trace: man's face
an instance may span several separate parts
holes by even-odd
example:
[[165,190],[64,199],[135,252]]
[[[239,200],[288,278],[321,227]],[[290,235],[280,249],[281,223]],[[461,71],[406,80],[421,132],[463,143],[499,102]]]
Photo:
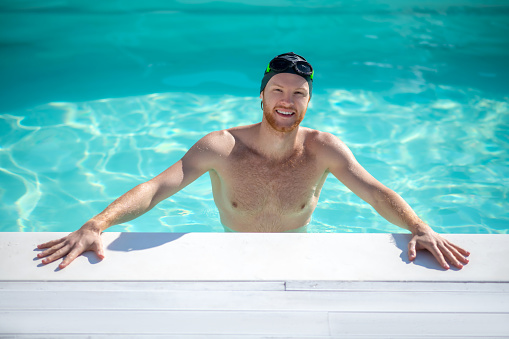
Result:
[[268,122],[271,127],[280,132],[290,132],[297,128],[304,118],[310,98],[309,93],[309,86],[306,80],[302,77],[298,75],[289,73],[281,73],[272,77],[261,94],[261,98],[263,103],[263,117]]

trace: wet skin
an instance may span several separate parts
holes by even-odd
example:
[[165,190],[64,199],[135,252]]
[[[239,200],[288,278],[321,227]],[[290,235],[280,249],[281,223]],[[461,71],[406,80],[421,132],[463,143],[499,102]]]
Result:
[[134,188],[122,196],[76,231],[63,238],[39,245],[45,251],[38,254],[45,264],[66,256],[59,267],[64,268],[84,251],[91,250],[96,252],[100,258],[104,257],[100,234],[107,227],[134,219],[153,208],[156,204],[181,190],[206,172],[210,175],[214,199],[224,226],[235,231],[250,232],[282,232],[301,228],[308,223],[317,204],[320,191],[329,172],[372,207],[389,222],[412,231],[408,252],[410,260],[416,259],[416,250],[428,249],[445,269],[449,268],[448,262],[459,268],[468,262],[468,252],[444,239],[423,222],[400,196],[373,178],[356,160],[346,145],[334,135],[299,126],[306,113],[310,97],[307,81],[296,74],[281,73],[271,78],[261,95],[263,106],[263,115],[261,123],[213,132],[200,139],[181,159],[155,178]]

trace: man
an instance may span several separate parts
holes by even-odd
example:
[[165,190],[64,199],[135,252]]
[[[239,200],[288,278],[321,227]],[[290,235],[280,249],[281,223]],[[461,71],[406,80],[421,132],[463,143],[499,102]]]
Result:
[[305,115],[311,97],[313,74],[312,66],[302,57],[293,53],[285,53],[274,58],[265,71],[260,91],[262,101],[263,117],[261,123],[213,132],[200,139],[180,160],[151,180],[137,186],[116,200],[102,212],[85,223],[80,229],[61,239],[42,244],[37,247],[46,250],[38,254],[44,265],[65,256],[59,267],[64,268],[83,252],[93,250],[102,260],[104,253],[100,234],[108,227],[131,220],[147,212],[161,201],[173,195],[207,172],[210,176],[214,200],[219,211],[221,221],[226,230],[245,232],[271,232],[302,231],[310,221],[326,177],[330,172],[357,195],[376,209],[378,213],[390,222],[411,231],[413,236],[409,244],[409,260],[415,259],[417,249],[428,249],[445,269],[449,268],[448,261],[459,269],[468,262],[468,252],[444,239],[423,222],[400,196],[377,181],[358,163],[348,148],[335,135],[299,126]]

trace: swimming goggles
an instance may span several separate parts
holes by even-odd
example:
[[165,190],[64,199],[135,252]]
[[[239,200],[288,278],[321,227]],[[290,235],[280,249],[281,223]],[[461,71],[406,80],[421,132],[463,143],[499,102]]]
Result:
[[265,72],[266,73],[270,72],[271,70],[275,72],[283,72],[289,68],[293,66],[294,71],[298,74],[305,77],[306,76],[313,80],[314,71],[311,65],[306,61],[291,61],[284,58],[277,57],[272,59],[269,64]]

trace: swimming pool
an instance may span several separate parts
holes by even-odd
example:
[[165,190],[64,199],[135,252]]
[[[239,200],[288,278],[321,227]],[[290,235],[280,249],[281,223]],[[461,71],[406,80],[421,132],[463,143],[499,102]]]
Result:
[[[125,1],[112,4],[60,3],[46,1],[4,2],[0,6],[1,37],[0,170],[0,231],[73,231],[125,191],[155,175],[179,159],[196,140],[213,130],[257,122],[262,118],[257,93],[265,64],[275,55],[289,50],[304,55],[316,69],[313,97],[303,125],[337,134],[352,150],[361,164],[376,177],[404,197],[421,217],[441,233],[506,233],[509,227],[508,176],[509,122],[509,6],[505,1],[419,2],[344,2],[312,1],[289,6],[287,1],[262,1],[253,6],[249,1],[216,2],[197,0],[171,3],[159,1]],[[180,232],[223,231],[213,202],[209,180],[206,175],[181,192],[156,206],[151,212],[127,224],[111,227],[110,231]],[[309,232],[399,232],[330,175],[325,184]]]

